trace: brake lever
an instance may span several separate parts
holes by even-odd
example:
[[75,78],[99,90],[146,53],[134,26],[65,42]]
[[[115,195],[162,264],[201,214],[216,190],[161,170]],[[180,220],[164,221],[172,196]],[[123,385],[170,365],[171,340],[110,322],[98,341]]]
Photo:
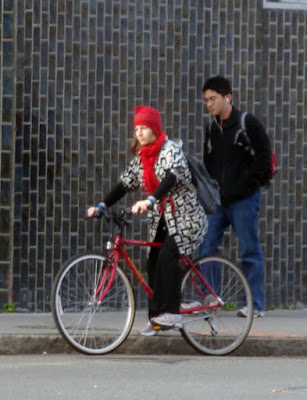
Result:
[[121,210],[119,215],[118,218],[119,221],[125,225],[123,226],[129,226],[131,223],[127,221],[124,217],[126,215],[131,215],[132,213],[130,208],[126,208]]

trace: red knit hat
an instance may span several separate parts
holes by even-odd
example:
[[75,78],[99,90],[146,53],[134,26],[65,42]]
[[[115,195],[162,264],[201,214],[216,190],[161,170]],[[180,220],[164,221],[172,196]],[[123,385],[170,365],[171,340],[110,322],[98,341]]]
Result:
[[133,125],[134,129],[136,125],[144,125],[148,127],[153,130],[153,131],[156,135],[158,138],[162,133],[162,120],[159,111],[152,107],[148,106],[138,106],[133,109],[137,112],[136,113],[134,117]]

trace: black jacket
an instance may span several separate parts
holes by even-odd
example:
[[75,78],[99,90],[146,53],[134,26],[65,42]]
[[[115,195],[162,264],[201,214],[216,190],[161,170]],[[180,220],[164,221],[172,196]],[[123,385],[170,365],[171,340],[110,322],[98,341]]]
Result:
[[262,124],[251,114],[247,114],[245,121],[247,134],[251,141],[251,145],[255,151],[254,157],[246,150],[246,146],[239,146],[234,144],[236,132],[240,129],[240,124],[241,112],[233,107],[229,118],[221,122],[218,118],[213,120],[209,134],[209,124],[206,129],[206,136],[204,146],[204,162],[211,176],[217,180],[220,185],[222,204],[227,205],[232,202],[242,199],[252,194],[262,185],[266,182],[271,170],[271,145],[267,134]]

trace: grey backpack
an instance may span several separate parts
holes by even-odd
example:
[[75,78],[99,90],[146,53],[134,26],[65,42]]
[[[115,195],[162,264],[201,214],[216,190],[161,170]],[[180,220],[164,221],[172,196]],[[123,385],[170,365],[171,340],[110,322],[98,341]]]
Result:
[[[198,200],[204,209],[206,214],[213,214],[218,206],[221,205],[220,193],[219,184],[215,179],[211,178],[203,162],[196,157],[188,154],[184,153],[187,160],[188,166],[191,173],[192,178],[192,182],[185,182],[186,186],[192,191],[197,194]],[[165,147],[167,148],[171,142],[174,143],[181,148],[182,146],[182,141],[177,142],[169,140],[166,141]]]
[[185,154],[192,177],[192,184],[189,184],[190,189],[197,193],[198,200],[204,209],[207,214],[213,214],[216,210],[217,207],[221,205],[220,193],[219,184],[215,179],[211,178],[203,162],[198,159],[197,157]]

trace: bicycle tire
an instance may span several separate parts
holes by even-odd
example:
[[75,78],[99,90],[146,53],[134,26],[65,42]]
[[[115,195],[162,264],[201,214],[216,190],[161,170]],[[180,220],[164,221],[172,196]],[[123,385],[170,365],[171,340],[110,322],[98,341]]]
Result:
[[[253,320],[253,300],[251,290],[248,282],[242,271],[228,259],[218,256],[212,256],[210,257],[202,257],[195,261],[195,265],[204,275],[214,291],[222,300],[224,304],[219,307],[192,313],[184,314],[183,326],[181,332],[186,341],[196,350],[201,353],[209,355],[223,355],[231,353],[239,347],[245,340],[250,330]],[[182,283],[182,303],[189,304],[188,303],[196,300],[208,305],[208,298],[210,306],[215,304],[216,300],[204,286],[196,272],[191,269],[185,273]],[[247,318],[241,318],[237,316],[238,310],[247,305]]]
[[98,254],[87,253],[72,258],[61,267],[54,281],[51,300],[53,317],[57,327],[62,336],[73,348],[82,353],[93,355],[100,355],[109,353],[119,347],[125,340],[129,334],[132,327],[135,315],[135,299],[131,284],[125,272],[118,265],[113,282],[100,304],[92,300],[102,273],[107,268],[106,257]]

